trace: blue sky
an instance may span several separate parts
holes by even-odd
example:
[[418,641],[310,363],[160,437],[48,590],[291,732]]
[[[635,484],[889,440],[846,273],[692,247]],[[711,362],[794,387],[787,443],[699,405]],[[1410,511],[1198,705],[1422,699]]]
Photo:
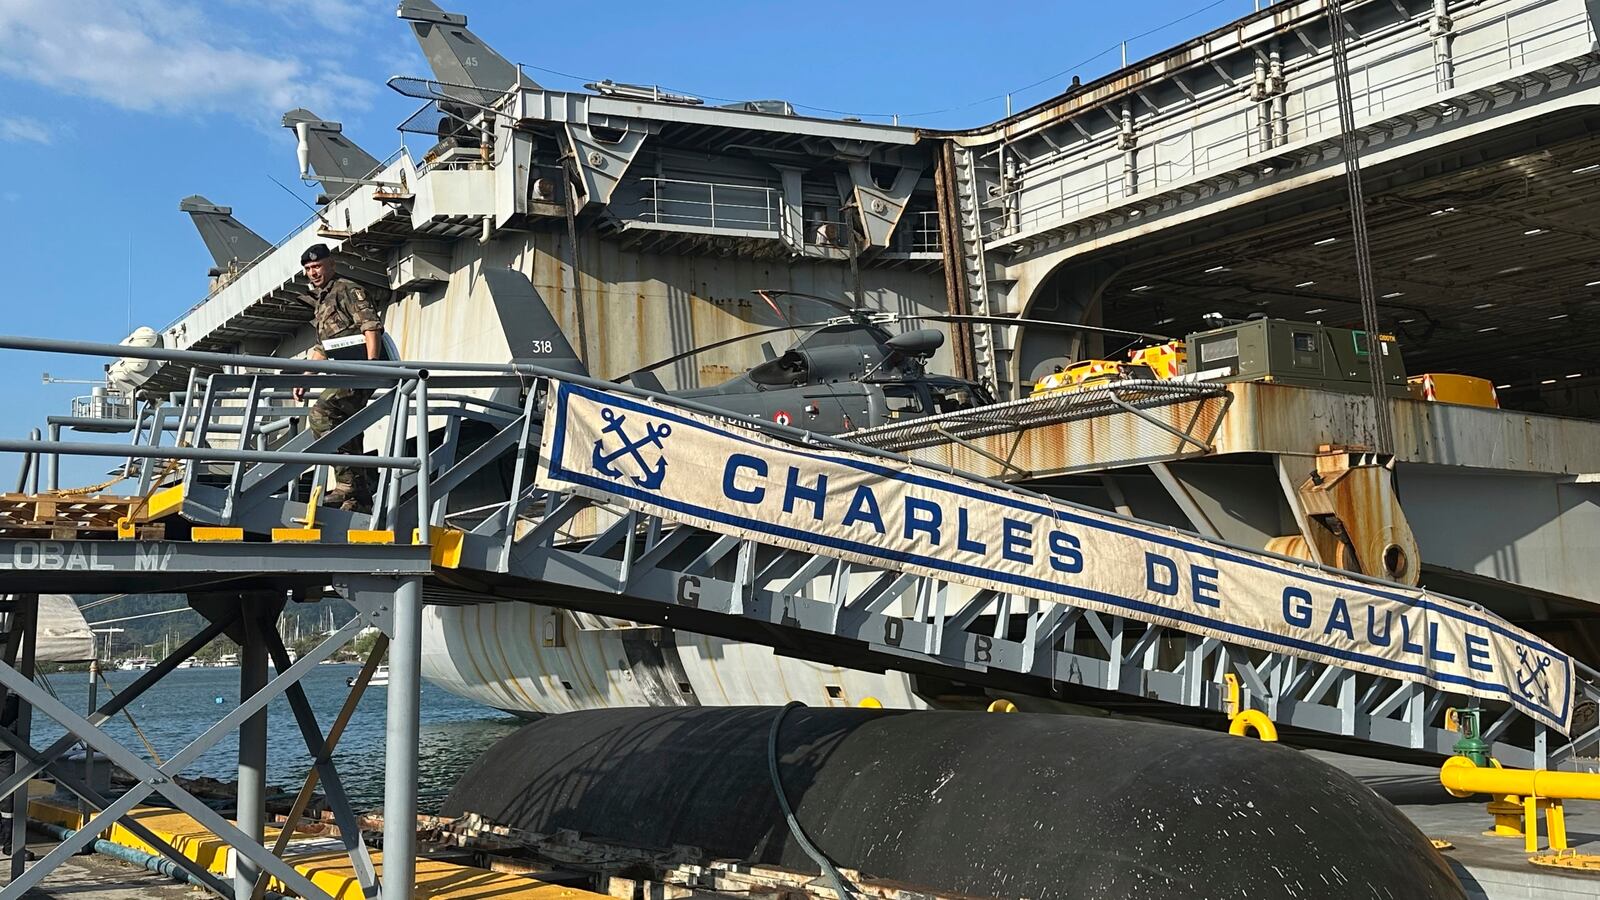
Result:
[[[0,151],[8,176],[0,186],[0,235],[11,259],[6,333],[116,342],[134,325],[165,326],[204,296],[209,257],[176,203],[193,192],[234,208],[237,217],[272,242],[289,233],[308,213],[273,177],[309,202],[315,191],[297,183],[292,135],[277,126],[281,112],[298,105],[345,124],[345,133],[380,159],[401,145],[395,127],[416,105],[383,85],[391,74],[427,75],[426,65],[392,0],[0,0]],[[1087,80],[1117,68],[1119,42],[1130,37],[1129,59],[1145,56],[1250,12],[1257,0],[1136,0],[993,7],[944,0],[925,2],[615,2],[603,5],[442,0],[442,7],[469,15],[469,27],[548,88],[576,88],[582,83],[543,70],[661,86],[710,97],[790,99],[807,114],[920,115],[903,122],[944,129],[976,125],[1001,117],[1009,91],[1018,110],[1062,90],[1076,71]],[[0,376],[7,389],[2,436],[19,438],[85,387],[40,385],[39,374],[95,378],[100,361],[0,352]],[[10,489],[16,461],[0,456],[0,489]]]

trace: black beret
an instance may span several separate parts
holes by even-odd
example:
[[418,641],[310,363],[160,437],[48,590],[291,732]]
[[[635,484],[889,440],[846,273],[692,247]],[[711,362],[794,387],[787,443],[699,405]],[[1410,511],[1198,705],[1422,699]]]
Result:
[[325,259],[331,256],[331,251],[327,245],[322,243],[318,243],[310,246],[303,252],[300,258],[301,265]]

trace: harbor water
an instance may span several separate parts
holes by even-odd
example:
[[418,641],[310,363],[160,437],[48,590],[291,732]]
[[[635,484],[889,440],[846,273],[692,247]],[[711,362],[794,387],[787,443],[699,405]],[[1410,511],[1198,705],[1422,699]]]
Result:
[[[425,681],[422,685],[419,742],[419,812],[433,812],[459,776],[484,749],[525,722],[518,718],[450,694]],[[135,722],[164,761],[238,704],[240,669],[233,667],[177,669],[127,707]],[[335,765],[357,811],[377,810],[382,806],[386,688],[369,687],[345,730],[334,755]],[[280,696],[268,706],[268,783],[294,794],[312,763],[287,701]],[[324,734],[349,694],[346,680],[361,670],[356,664],[317,665],[301,682]],[[237,765],[237,731],[232,731],[180,774],[188,777],[205,776],[225,781],[235,780]],[[87,710],[89,676],[85,671],[47,674],[48,686],[67,706],[81,714]],[[128,718],[120,714],[103,727],[121,744],[150,759]],[[35,711],[32,744],[45,747],[64,732],[54,721]],[[121,690],[142,674],[135,671],[111,671],[104,674],[114,690]],[[100,685],[98,703],[110,699],[104,683]]]

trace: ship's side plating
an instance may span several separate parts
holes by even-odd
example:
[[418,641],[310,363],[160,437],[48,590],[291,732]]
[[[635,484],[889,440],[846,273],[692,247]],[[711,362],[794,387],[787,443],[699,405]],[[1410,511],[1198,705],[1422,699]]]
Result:
[[553,713],[608,707],[769,705],[798,700],[814,707],[853,707],[870,697],[892,708],[920,708],[926,705],[912,690],[910,675],[894,672],[876,674],[777,655],[768,647],[658,627],[619,622],[610,627],[587,621],[598,618],[523,602],[427,607],[423,622],[423,675],[452,692],[507,711]]

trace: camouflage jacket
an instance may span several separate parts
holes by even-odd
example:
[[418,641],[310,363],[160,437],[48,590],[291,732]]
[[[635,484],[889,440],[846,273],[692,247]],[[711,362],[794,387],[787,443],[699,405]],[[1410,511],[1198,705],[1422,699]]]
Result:
[[304,300],[313,307],[313,322],[319,341],[371,331],[382,331],[382,323],[376,305],[362,286],[349,278],[337,277],[324,285],[322,289],[310,289]]

